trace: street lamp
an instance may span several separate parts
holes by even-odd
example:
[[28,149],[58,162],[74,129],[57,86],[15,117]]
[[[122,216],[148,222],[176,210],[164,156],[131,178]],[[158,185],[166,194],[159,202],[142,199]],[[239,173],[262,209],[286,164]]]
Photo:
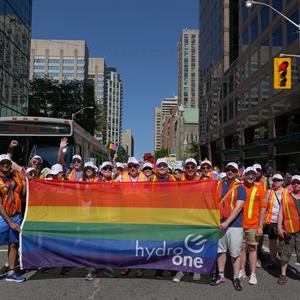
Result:
[[83,110],[88,109],[94,109],[94,107],[92,106],[86,106],[88,107],[84,107],[76,112],[77,113],[72,113],[72,117],[71,118],[73,122],[75,116],[83,111]]

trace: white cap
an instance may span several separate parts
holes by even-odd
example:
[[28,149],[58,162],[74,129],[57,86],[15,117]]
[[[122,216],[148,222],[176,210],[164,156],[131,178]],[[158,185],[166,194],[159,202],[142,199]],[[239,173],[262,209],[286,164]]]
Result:
[[89,167],[95,169],[95,166],[93,162],[89,161],[87,162],[85,162],[84,167],[84,169]]
[[175,168],[175,170],[179,170],[183,172],[184,172],[184,170],[183,166],[181,166],[177,165]]
[[31,171],[35,171],[38,175],[38,173],[37,169],[30,167],[26,170],[25,174],[26,173],[27,174],[31,172]]
[[169,165],[168,164],[168,163],[166,159],[164,158],[159,158],[158,160],[157,158],[156,165],[157,166],[162,163]]
[[187,163],[191,163],[195,165],[196,167],[197,165],[197,163],[195,159],[193,158],[188,158],[187,160],[186,158],[184,165],[189,164]]
[[129,157],[127,164],[128,166],[130,164],[139,165],[139,161],[134,157]]
[[81,161],[82,161],[82,157],[80,155],[76,154],[72,157],[72,160],[77,159]]
[[57,175],[58,173],[63,172],[63,168],[61,164],[56,164],[52,166],[49,174],[53,175]]
[[212,168],[212,164],[208,159],[204,159],[200,164],[201,168],[204,164],[207,164],[211,166]]
[[226,165],[225,169],[231,166],[232,167],[236,170],[238,171],[239,170],[238,165],[238,164],[234,162],[230,162]]
[[47,168],[45,168],[41,171],[41,175],[45,177],[50,174],[51,170],[50,169],[46,167]]
[[145,162],[142,167],[142,170],[145,170],[143,169],[147,167],[153,169],[153,164],[149,162]]
[[247,167],[244,171],[244,175],[250,172],[254,172],[256,175],[257,172],[255,171],[257,170],[252,167]]
[[42,157],[38,155],[34,155],[31,159],[36,159],[41,161],[42,164],[43,162],[43,161]]
[[258,169],[262,170],[262,166],[259,164],[254,164],[253,167],[256,171]]
[[292,175],[291,182],[295,180],[300,181],[300,175],[294,175],[293,177]]
[[283,178],[281,174],[276,174],[271,178],[274,179],[275,179],[283,181]]
[[225,172],[221,172],[219,176],[219,177],[221,180],[225,178],[226,177],[226,173]]
[[116,165],[117,168],[121,168],[124,169],[124,167],[122,163],[121,162],[117,162]]
[[1,154],[0,157],[0,162],[4,160],[12,161],[11,160],[11,158],[6,154]]
[[109,167],[113,168],[113,164],[109,161],[106,161],[102,163],[100,167],[100,171],[107,166],[111,166]]

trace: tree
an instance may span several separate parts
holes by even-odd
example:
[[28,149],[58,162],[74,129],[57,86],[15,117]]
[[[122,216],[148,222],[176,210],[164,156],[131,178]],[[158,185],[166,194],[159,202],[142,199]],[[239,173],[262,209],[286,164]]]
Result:
[[162,149],[155,151],[154,155],[155,161],[159,158],[162,158],[168,156],[168,149]]
[[199,151],[199,147],[200,147],[198,143],[194,141],[193,141],[187,145],[186,154],[187,157],[193,157],[198,161],[200,160]]

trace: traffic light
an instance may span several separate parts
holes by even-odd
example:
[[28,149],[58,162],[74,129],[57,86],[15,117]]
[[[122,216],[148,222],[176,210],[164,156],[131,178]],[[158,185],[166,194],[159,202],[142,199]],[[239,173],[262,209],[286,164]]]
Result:
[[274,89],[291,89],[291,58],[274,58]]

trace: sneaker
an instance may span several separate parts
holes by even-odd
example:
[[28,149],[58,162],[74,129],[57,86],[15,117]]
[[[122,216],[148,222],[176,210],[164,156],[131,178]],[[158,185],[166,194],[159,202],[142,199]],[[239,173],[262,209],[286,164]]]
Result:
[[184,276],[184,273],[180,271],[178,272],[177,273],[173,278],[173,282],[178,283],[179,283]]
[[0,275],[7,274],[9,270],[8,266],[4,265],[4,266],[0,268]]
[[239,278],[242,279],[246,278],[246,274],[245,271],[240,270],[239,274]]
[[85,280],[88,281],[92,281],[94,279],[95,275],[95,273],[93,272],[88,272],[85,277]]
[[210,284],[212,286],[217,286],[225,282],[225,278],[222,276],[218,275]]
[[281,285],[285,285],[287,282],[287,280],[286,275],[281,274],[278,279],[277,283]]
[[11,282],[16,282],[20,283],[25,281],[26,279],[27,278],[21,275],[19,275],[15,273],[14,273],[10,275],[7,275],[6,277],[6,281]]
[[233,283],[233,285],[236,291],[242,291],[243,289],[243,287],[239,278],[234,278]]
[[156,270],[155,274],[155,278],[157,279],[161,279],[163,276],[163,272],[165,271],[161,270]]
[[199,281],[201,278],[201,274],[197,273],[193,273],[193,281]]
[[250,275],[249,284],[254,285],[258,284],[257,283],[257,279],[255,274],[252,274]]

